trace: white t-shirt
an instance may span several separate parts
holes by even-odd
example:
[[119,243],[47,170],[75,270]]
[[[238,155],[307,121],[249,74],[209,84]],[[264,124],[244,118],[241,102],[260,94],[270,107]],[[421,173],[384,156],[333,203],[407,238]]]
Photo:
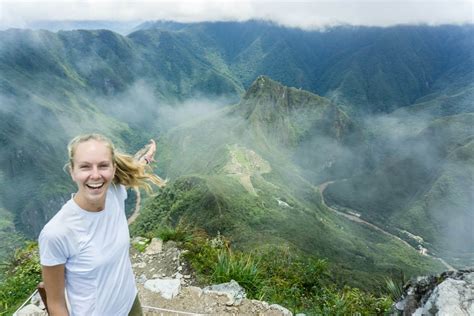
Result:
[[128,315],[137,293],[134,277],[129,256],[130,237],[124,208],[124,200],[128,197],[125,188],[121,185],[111,184],[107,192],[104,211],[96,212],[91,212],[81,209],[72,198],[59,211],[45,226],[39,235],[40,262],[45,266],[52,266],[65,263],[65,273],[66,291],[71,308],[69,312],[71,316],[113,316]]

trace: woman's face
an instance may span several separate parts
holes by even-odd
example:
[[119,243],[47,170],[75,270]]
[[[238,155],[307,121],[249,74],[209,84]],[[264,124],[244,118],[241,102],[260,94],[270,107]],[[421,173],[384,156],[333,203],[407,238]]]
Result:
[[111,150],[104,142],[95,140],[89,140],[78,144],[74,152],[73,165],[70,171],[72,179],[78,185],[78,191],[74,199],[79,206],[84,209],[90,211],[99,211],[103,209],[105,205],[106,192],[114,177],[115,173],[115,166],[112,160],[112,155]]

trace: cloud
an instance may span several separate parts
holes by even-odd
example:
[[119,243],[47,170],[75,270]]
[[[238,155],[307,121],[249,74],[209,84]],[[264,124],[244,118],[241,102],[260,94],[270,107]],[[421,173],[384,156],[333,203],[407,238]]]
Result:
[[25,27],[29,23],[40,20],[108,20],[133,21],[158,20],[172,20],[184,22],[215,21],[242,21],[250,19],[262,19],[271,20],[283,25],[308,29],[340,24],[367,25],[387,26],[397,24],[410,24],[421,23],[432,24],[455,23],[473,23],[473,0],[399,0],[343,0],[295,1],[245,0],[241,1],[231,0],[181,0],[177,1],[161,0],[119,0],[115,1],[107,0],[2,0],[0,6],[1,28],[14,27]]

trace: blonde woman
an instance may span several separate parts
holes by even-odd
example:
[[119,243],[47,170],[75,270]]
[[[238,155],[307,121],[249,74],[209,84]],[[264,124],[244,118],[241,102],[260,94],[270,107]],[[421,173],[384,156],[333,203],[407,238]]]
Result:
[[[49,314],[53,316],[60,315],[114,316],[127,315],[142,315],[129,255],[129,232],[123,203],[127,197],[126,187],[141,187],[150,192],[151,184],[161,186],[165,183],[156,175],[152,173],[147,163],[152,161],[157,146],[152,142],[138,159],[116,151],[111,141],[99,133],[77,136],[68,144],[69,161],[67,165],[72,179],[77,185],[77,191],[53,218],[45,226],[39,236],[40,256],[44,286],[46,290]],[[65,288],[70,308],[66,305]]]

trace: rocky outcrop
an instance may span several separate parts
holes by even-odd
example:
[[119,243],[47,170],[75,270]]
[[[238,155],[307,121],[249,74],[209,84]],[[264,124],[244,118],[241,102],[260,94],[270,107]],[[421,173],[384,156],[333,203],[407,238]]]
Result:
[[415,280],[410,281],[405,287],[404,295],[400,301],[395,304],[392,315],[414,315],[418,316],[425,315],[453,315],[464,316],[474,315],[474,267],[473,269],[456,271],[448,271],[436,276],[420,277]]

